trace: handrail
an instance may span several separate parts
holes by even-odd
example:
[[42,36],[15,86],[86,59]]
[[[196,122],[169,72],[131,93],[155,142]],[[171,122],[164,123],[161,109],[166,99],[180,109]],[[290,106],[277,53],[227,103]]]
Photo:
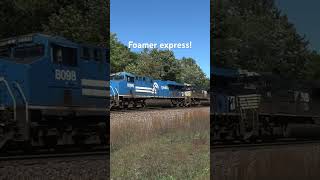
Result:
[[5,84],[10,95],[13,101],[14,116],[14,121],[16,121],[16,100],[8,83],[5,79],[4,77],[0,77],[0,81],[3,82],[5,83],[3,84]]
[[117,93],[117,99],[119,102],[119,93],[116,87],[115,89]]
[[110,86],[111,90],[112,90],[113,94],[115,94],[114,90],[112,86]]
[[20,84],[15,81],[14,83],[18,89],[23,98],[25,104],[26,114],[26,121],[28,124],[29,121],[29,117],[28,110],[29,106],[28,108],[28,102],[25,96],[24,92],[23,92],[21,87]]

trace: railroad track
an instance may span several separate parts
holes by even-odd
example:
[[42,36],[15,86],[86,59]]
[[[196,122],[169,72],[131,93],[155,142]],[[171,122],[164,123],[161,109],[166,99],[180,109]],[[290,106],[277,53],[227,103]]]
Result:
[[66,158],[77,157],[96,156],[100,156],[105,155],[107,159],[107,155],[109,154],[108,151],[94,151],[92,152],[84,152],[66,153],[59,153],[43,154],[39,154],[19,155],[13,155],[0,157],[0,162],[3,161],[22,160],[46,159],[57,158]]
[[212,151],[228,151],[245,150],[262,149],[267,148],[271,148],[277,146],[299,146],[309,144],[319,144],[320,146],[320,140],[279,140],[281,141],[273,142],[269,142],[251,143],[225,144],[213,144],[211,147]]
[[158,110],[175,110],[188,109],[195,108],[206,107],[210,107],[205,105],[200,105],[200,106],[184,107],[151,107],[139,108],[135,108],[121,109],[111,110],[110,112],[114,113],[118,113],[133,112],[142,112]]

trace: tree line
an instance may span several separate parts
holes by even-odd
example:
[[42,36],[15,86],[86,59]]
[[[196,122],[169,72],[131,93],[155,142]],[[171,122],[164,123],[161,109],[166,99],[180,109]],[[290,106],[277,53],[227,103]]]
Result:
[[15,0],[2,0],[0,3],[0,38],[4,38],[33,33],[40,32],[48,34],[59,35],[75,41],[96,44],[105,47],[109,47],[109,14],[110,8],[108,1],[94,0]]
[[300,35],[293,24],[289,22],[288,17],[283,13],[279,9],[276,5],[274,0],[226,0],[218,1],[214,0],[212,4],[211,25],[211,36],[212,40],[211,49],[213,56],[211,63],[213,66],[217,66],[239,68],[260,72],[271,72],[283,77],[299,79],[318,79],[320,76],[320,58],[319,53],[311,50],[310,45],[305,36]]
[[133,52],[126,46],[118,40],[116,34],[112,33],[110,37],[110,55],[111,71],[112,73],[124,71],[132,73],[138,75],[151,77],[155,79],[169,80],[176,81],[182,83],[186,83],[191,84],[195,87],[201,89],[209,89],[209,80],[194,59],[185,57],[181,59],[177,59],[172,51],[168,50],[150,49],[145,49],[141,52]]

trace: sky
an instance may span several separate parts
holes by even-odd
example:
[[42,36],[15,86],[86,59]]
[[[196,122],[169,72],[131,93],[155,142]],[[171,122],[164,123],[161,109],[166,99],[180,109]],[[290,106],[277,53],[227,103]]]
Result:
[[145,42],[156,43],[182,43],[192,41],[192,49],[172,49],[175,55],[179,60],[183,57],[190,57],[196,60],[197,63],[208,77],[210,74],[210,0],[137,0],[111,0],[110,23],[111,32],[116,33],[119,40],[124,44],[128,46],[128,42],[131,41],[143,43]]
[[320,13],[319,9],[320,5],[320,1],[318,0],[309,0],[305,1],[299,0],[277,0],[277,5],[283,13],[287,14],[289,21],[294,24],[297,30],[301,35],[305,35],[307,40],[309,40],[311,46],[309,47],[313,50],[317,50],[315,51],[320,52],[320,22],[319,24]]

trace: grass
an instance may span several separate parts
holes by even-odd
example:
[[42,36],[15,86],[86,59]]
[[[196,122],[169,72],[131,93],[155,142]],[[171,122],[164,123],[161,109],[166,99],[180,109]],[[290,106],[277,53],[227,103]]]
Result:
[[158,179],[162,180],[181,179],[209,179],[209,112],[201,109],[198,111],[192,111],[185,113],[176,113],[173,117],[168,119],[168,116],[159,116],[139,121],[125,121],[112,124],[111,135],[111,179]]

